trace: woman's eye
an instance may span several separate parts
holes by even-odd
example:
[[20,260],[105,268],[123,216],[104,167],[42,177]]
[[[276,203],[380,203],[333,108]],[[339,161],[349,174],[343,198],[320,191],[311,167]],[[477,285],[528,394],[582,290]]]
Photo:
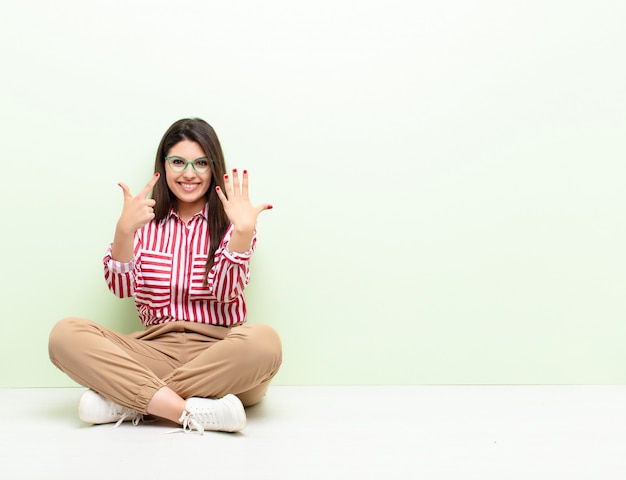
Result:
[[202,160],[197,160],[195,163],[196,166],[199,167],[207,167],[209,164],[208,160],[204,159]]
[[182,166],[186,163],[183,160],[179,159],[172,159],[171,162],[174,166]]

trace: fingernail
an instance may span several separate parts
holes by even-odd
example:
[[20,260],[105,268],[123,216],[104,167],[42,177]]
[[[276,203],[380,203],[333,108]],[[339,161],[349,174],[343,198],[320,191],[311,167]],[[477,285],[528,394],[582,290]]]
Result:
[[267,209],[273,209],[273,205],[268,205]]
[[155,174],[155,177],[159,177],[160,175],[157,171]]
[[224,177],[226,179],[228,179],[228,174],[225,174]]
[[244,169],[243,174],[247,174],[248,172],[248,171]]
[[235,168],[233,168],[232,172],[235,173],[237,173],[237,169]]
[[216,186],[215,190],[216,188],[216,191],[220,191],[221,190],[219,186]]

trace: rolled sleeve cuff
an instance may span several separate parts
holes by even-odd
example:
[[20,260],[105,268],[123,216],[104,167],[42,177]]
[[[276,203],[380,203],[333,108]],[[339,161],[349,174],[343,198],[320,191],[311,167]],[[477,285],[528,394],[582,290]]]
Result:
[[229,252],[226,247],[223,251],[223,256],[231,262],[236,264],[243,265],[247,264],[250,260],[252,254],[254,249],[251,248],[247,251],[242,253],[236,252]]
[[108,267],[111,273],[116,274],[126,274],[132,272],[134,265],[134,260],[125,263],[114,260],[111,257],[108,261]]

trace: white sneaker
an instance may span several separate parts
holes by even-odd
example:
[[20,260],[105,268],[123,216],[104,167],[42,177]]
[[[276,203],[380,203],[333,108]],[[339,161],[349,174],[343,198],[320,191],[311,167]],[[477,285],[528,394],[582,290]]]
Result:
[[179,420],[182,424],[185,432],[196,430],[202,434],[205,430],[232,432],[237,432],[243,429],[246,424],[246,417],[243,405],[237,396],[229,394],[224,397],[219,399],[214,399],[194,397],[189,398],[186,402],[186,409]]
[[125,421],[132,421],[135,426],[143,419],[143,415],[137,411],[124,407],[104,398],[93,390],[87,390],[81,397],[79,402],[78,411],[80,419],[86,423],[97,424],[116,423],[116,427]]

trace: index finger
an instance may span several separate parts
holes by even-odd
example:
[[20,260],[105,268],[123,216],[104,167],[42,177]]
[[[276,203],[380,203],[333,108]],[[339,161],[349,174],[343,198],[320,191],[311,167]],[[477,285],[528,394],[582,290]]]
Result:
[[153,188],[155,186],[159,179],[159,173],[157,172],[148,183],[141,191],[138,195],[146,199],[148,195]]

